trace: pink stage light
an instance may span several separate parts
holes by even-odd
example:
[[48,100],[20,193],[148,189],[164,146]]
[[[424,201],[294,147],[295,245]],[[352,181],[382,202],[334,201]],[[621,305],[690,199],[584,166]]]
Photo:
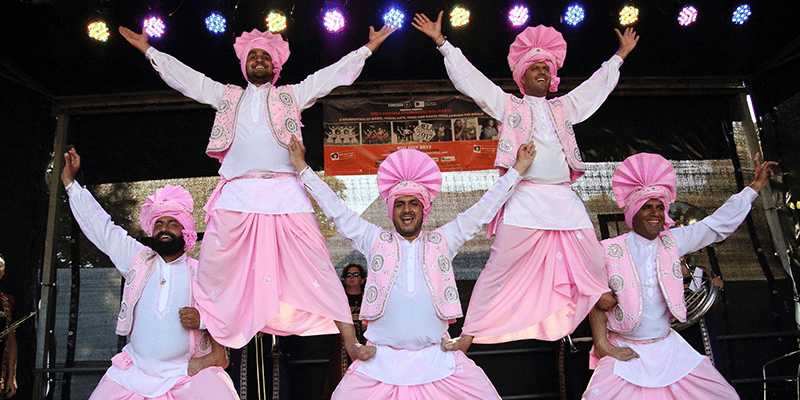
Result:
[[332,33],[336,33],[342,30],[345,25],[345,21],[344,17],[338,9],[334,8],[327,11],[324,15],[323,20],[323,24],[326,29],[327,30]]
[[159,17],[153,16],[143,21],[143,30],[149,37],[160,38],[165,32],[165,24]]
[[688,26],[695,22],[698,16],[698,12],[696,8],[692,6],[685,6],[681,11],[678,17],[678,21],[681,26]]
[[518,27],[524,24],[528,21],[529,15],[529,11],[527,7],[520,5],[515,5],[509,12],[508,16],[509,20],[513,26]]

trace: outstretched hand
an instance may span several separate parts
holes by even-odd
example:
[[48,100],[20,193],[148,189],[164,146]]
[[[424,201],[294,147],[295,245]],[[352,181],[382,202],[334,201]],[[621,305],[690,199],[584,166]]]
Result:
[[372,26],[369,27],[369,42],[365,45],[374,53],[387,37],[397,30],[397,26],[388,25],[384,25],[379,31],[375,31],[374,27]]
[[763,162],[761,154],[757,153],[754,159],[755,174],[754,181],[749,186],[758,192],[768,183],[770,178],[774,175],[773,167],[780,165],[776,162],[772,161]]
[[419,13],[415,14],[412,24],[416,29],[424,33],[432,39],[437,46],[444,45],[445,39],[441,32],[441,24],[443,13],[441,10],[436,21],[432,21],[424,14]]
[[624,34],[615,28],[615,31],[619,39],[620,47],[616,54],[623,59],[635,48],[638,42],[639,38],[635,31],[631,26],[625,29]]
[[513,167],[515,169],[519,172],[520,175],[524,174],[525,172],[532,163],[536,155],[536,151],[534,143],[532,142],[525,143],[520,146],[517,153],[516,161]]
[[77,173],[80,168],[80,157],[77,153],[73,147],[64,153],[64,166],[62,170],[61,177],[62,182],[66,188],[74,179]]
[[144,33],[138,34],[131,30],[125,27],[120,26],[118,30],[121,35],[132,45],[143,53],[146,53],[150,46],[147,37]]
[[306,150],[303,144],[298,140],[297,140],[296,136],[292,135],[289,145],[290,160],[293,166],[298,173],[305,169],[308,165],[305,161],[305,156]]

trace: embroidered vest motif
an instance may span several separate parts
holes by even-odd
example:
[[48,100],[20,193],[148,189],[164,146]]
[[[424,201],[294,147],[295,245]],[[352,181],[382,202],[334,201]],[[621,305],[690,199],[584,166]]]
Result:
[[[133,323],[133,311],[155,267],[158,255],[148,247],[143,247],[135,256],[131,266],[125,277],[125,284],[123,290],[122,299],[116,329],[116,334],[122,336],[129,336]],[[210,336],[207,331],[191,329],[190,334],[190,345],[195,357],[211,353],[211,345]],[[197,260],[187,257],[189,279],[188,283],[189,289],[190,306],[195,307],[192,288],[192,281],[196,279]]]
[[[601,241],[605,253],[606,267],[609,286],[617,296],[618,302],[617,306],[607,313],[608,329],[620,333],[627,333],[632,331],[640,324],[642,309],[642,287],[629,245],[626,239],[628,233],[617,237]],[[682,322],[686,320],[686,310],[684,298],[683,276],[676,241],[673,234],[666,230],[659,234],[656,262],[657,276],[660,289],[663,296],[673,317]]]
[[[267,95],[266,110],[268,120],[275,139],[283,147],[288,149],[291,136],[296,136],[302,142],[300,115],[300,111],[294,97],[293,89],[289,86],[271,87]],[[233,142],[240,105],[244,97],[244,89],[234,85],[227,85],[223,91],[222,98],[218,106],[206,152],[210,156],[216,158],[221,162]]]
[[[463,316],[455,278],[443,231],[440,228],[430,232],[421,232],[422,264],[423,275],[431,295],[434,307],[438,317],[451,323]],[[373,247],[360,315],[360,319],[366,321],[375,320],[383,316],[385,306],[395,282],[400,264],[402,248],[399,241],[404,239],[388,231],[382,230],[378,236]]]
[[[499,123],[499,139],[494,166],[508,169],[512,168],[516,160],[516,153],[521,145],[531,140],[534,129],[533,109],[524,100],[508,93],[508,98],[505,104],[505,120]],[[570,171],[570,179],[573,183],[584,174],[585,168],[577,144],[572,124],[568,119],[566,108],[559,98],[555,98],[547,101],[550,118],[566,158]]]

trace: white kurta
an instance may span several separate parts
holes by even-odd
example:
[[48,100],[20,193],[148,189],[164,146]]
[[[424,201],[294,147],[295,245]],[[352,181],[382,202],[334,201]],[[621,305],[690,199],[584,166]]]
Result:
[[[369,322],[365,337],[377,346],[378,350],[375,357],[359,364],[357,371],[379,381],[395,385],[417,385],[442,379],[455,372],[455,360],[451,352],[443,352],[440,348],[441,339],[446,337],[448,322],[438,318],[433,306],[431,296],[423,277],[421,240],[418,236],[412,243],[395,233],[395,237],[403,246],[398,274],[386,304],[384,315],[379,319]],[[299,176],[311,194],[342,236],[350,240],[354,248],[364,254],[367,259],[371,259],[373,247],[382,228],[363,219],[344,204],[331,189],[307,167]],[[520,177],[516,170],[512,169],[497,181],[487,193],[473,206],[442,227],[451,261],[461,246],[480,231],[481,227],[490,221],[512,192]]]
[[[641,357],[626,361],[615,361],[614,373],[629,382],[641,387],[664,387],[684,377],[696,367],[703,359],[684,339],[670,328],[671,315],[659,286],[656,271],[657,243],[632,232],[626,238],[635,264],[642,288],[642,310],[640,323],[632,332],[622,335],[626,338],[639,341],[660,338],[669,335],[665,340],[652,344],[633,344],[620,341],[619,346],[632,348]],[[751,202],[759,195],[751,187],[747,187],[740,192],[730,197],[725,204],[709,216],[689,226],[676,228],[669,230],[675,236],[680,256],[696,251],[706,246],[724,239],[736,230],[750,211]]]
[[[133,365],[125,371],[112,365],[107,372],[108,377],[125,388],[146,397],[157,397],[171,389],[179,379],[187,375],[188,362],[193,354],[190,348],[190,331],[180,324],[179,308],[191,306],[189,294],[189,269],[186,254],[167,264],[160,256],[156,258],[155,268],[143,290],[142,294],[133,311],[133,324],[128,343],[122,350],[130,355]],[[89,191],[74,181],[66,187],[73,215],[87,238],[99,249],[110,257],[115,266],[124,276],[129,270],[135,256],[144,246],[111,221],[110,217],[95,200]]]
[[[219,173],[228,180],[255,172],[268,171],[294,173],[288,151],[277,142],[272,132],[265,108],[267,92],[272,85],[268,83],[258,87],[248,82],[236,122],[236,133],[232,144],[224,158]],[[243,212],[266,214],[282,214],[314,211],[302,187],[292,178],[278,179],[245,179],[232,181],[225,185],[214,208]],[[350,53],[337,62],[309,76],[301,82],[290,86],[294,90],[295,100],[301,111],[310,107],[320,98],[326,95],[337,86],[352,84],[359,75],[371,51],[365,46]],[[170,87],[199,102],[210,105],[216,109],[221,100],[225,86],[186,66],[176,59],[151,47],[146,54],[154,68]]]
[[[530,138],[535,144],[537,153],[532,165],[523,175],[522,179],[541,185],[531,186],[519,185],[505,206],[504,224],[528,228],[558,230],[592,229],[593,225],[580,198],[569,188],[570,174],[564,151],[550,120],[547,102],[544,98],[525,95],[524,99],[531,107],[535,121]],[[467,60],[459,49],[446,42],[439,50],[443,54],[447,72],[455,87],[462,93],[470,97],[491,117],[503,123],[505,117],[507,94],[479,71]],[[587,80],[567,94],[559,98],[566,107],[569,121],[579,123],[591,116],[602,104],[615,87],[619,78],[619,69],[623,61],[621,57],[614,55]]]

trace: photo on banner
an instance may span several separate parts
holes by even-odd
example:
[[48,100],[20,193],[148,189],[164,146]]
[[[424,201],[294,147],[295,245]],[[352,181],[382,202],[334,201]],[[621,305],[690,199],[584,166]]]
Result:
[[355,175],[376,173],[380,163],[392,152],[402,148],[413,148],[424,152],[432,157],[442,171],[492,170],[498,142],[498,122],[486,114],[472,101],[462,96],[428,96],[408,98],[352,99],[326,99],[323,104],[323,116],[325,172],[330,175]]

